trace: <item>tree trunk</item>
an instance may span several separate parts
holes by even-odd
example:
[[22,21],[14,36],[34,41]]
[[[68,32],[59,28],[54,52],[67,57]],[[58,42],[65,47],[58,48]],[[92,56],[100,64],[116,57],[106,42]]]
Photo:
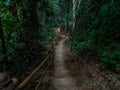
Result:
[[73,0],[73,33],[75,30],[75,19],[76,13],[75,15],[76,4],[76,0]]
[[69,24],[69,10],[70,4],[68,0],[66,7],[67,6],[66,10],[67,8],[66,12],[67,12],[66,20],[66,31],[65,32],[69,31],[68,30]]
[[[1,22],[1,18],[0,21],[0,36],[2,49],[3,55],[3,61],[1,61],[0,66],[0,70],[3,70],[3,67],[5,71],[6,70],[5,66],[5,62],[8,60],[7,55],[7,49],[6,48],[4,35]],[[3,62],[4,62],[4,63],[3,64]]]
[[[73,18],[72,16],[73,22],[72,20],[73,24],[72,29],[72,34],[71,32],[72,38],[74,35],[75,27],[76,15],[76,11],[75,13],[76,7],[76,0],[72,0],[72,5],[73,5],[72,9],[74,10],[72,10],[73,14]],[[72,52],[72,47],[71,45],[70,51]],[[73,42],[73,38],[72,39],[72,44]]]

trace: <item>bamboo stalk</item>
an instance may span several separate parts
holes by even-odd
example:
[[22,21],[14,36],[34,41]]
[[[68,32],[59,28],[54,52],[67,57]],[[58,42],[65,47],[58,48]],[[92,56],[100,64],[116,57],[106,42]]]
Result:
[[50,53],[44,60],[41,64],[40,62],[40,65],[35,68],[31,74],[27,77],[17,86],[17,90],[19,90],[23,88],[32,78],[36,73],[44,64],[49,58],[50,57],[52,53]]
[[[36,90],[38,90],[42,81],[46,75],[45,75],[40,78],[38,83],[35,89]],[[48,68],[51,62],[51,60],[53,57],[53,55],[50,56],[50,61],[47,66],[46,68]],[[44,74],[46,73],[45,71]]]

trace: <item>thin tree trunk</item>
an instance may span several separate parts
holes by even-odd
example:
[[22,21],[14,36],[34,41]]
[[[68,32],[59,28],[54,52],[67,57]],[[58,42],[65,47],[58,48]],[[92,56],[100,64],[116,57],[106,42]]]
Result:
[[66,29],[65,34],[68,30],[69,24],[69,4],[70,4],[68,0],[66,7],[67,5],[67,11],[66,9],[67,14],[66,19]]
[[80,7],[80,5],[82,0],[79,0],[77,7],[78,10]]
[[73,0],[73,33],[75,30],[75,20],[76,12],[75,14],[76,4],[76,0]]
[[[76,14],[76,11],[75,13],[76,7],[76,0],[74,0],[72,1],[73,7],[73,11],[72,9],[73,13],[73,19],[72,17],[73,21],[72,32],[72,34],[71,34],[73,38],[74,34],[75,28]],[[72,53],[72,44],[70,50]],[[74,40],[72,37],[72,43],[73,43],[73,39]]]
[[0,68],[2,71],[4,66],[4,70],[6,70],[5,67],[5,63],[2,62],[5,62],[8,60],[7,55],[7,49],[6,48],[4,35],[1,22],[1,18],[0,21],[0,36],[2,49],[3,55],[3,61],[2,60],[0,64]]

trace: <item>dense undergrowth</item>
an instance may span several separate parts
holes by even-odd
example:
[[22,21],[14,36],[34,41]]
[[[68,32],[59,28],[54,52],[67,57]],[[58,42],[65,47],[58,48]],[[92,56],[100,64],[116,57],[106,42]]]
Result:
[[109,0],[104,0],[93,2],[86,2],[82,0],[80,7],[77,10],[76,28],[72,37],[73,42],[72,43],[72,48],[76,50],[79,53],[94,52],[100,59],[102,69],[103,68],[107,68],[115,71],[120,72],[120,24],[120,9],[119,5],[120,5],[119,1]]
[[[1,69],[6,71],[10,74],[12,75],[16,75],[16,73],[18,77],[25,74],[30,68],[33,64],[34,63],[38,62],[42,62],[42,60],[44,56],[42,53],[42,52],[46,51],[46,44],[54,38],[54,36],[52,33],[52,31],[54,27],[54,23],[53,23],[56,17],[56,11],[58,7],[56,3],[52,0],[35,0],[37,1],[31,0],[20,0],[22,1],[14,0],[1,0],[0,3],[0,15],[1,25],[0,25],[2,28],[4,36],[3,39],[5,40],[6,50],[7,50],[6,53],[7,59],[6,61],[3,57],[6,55],[1,51],[5,51],[3,49],[3,47],[0,47],[0,61],[4,63],[4,66],[7,68],[2,69],[3,67]],[[2,44],[2,41],[0,41],[0,45]]]

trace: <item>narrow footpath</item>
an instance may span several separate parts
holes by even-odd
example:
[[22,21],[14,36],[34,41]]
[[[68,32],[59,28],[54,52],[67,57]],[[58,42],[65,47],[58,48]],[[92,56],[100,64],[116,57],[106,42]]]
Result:
[[62,37],[64,38],[60,40],[58,44],[55,48],[55,54],[54,58],[55,70],[54,74],[53,85],[56,90],[78,90],[76,86],[76,82],[74,78],[73,78],[69,75],[69,71],[67,69],[65,64],[65,60],[67,60],[67,55],[69,52],[69,47],[68,49],[66,45],[65,44],[66,39],[67,41],[67,37]]

